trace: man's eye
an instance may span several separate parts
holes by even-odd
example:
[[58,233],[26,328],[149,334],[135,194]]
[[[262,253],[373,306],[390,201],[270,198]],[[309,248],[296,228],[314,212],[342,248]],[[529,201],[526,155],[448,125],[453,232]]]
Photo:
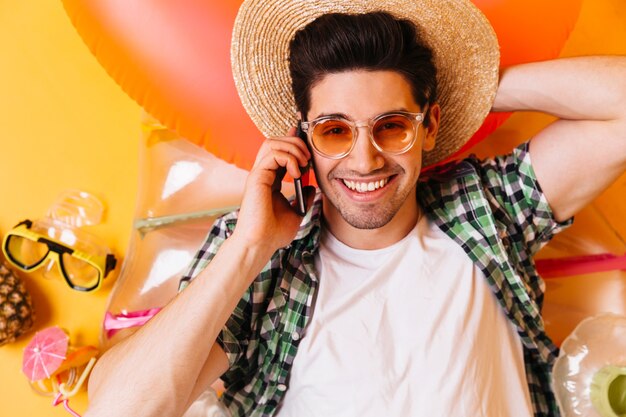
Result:
[[340,123],[326,123],[324,126],[323,131],[323,135],[328,136],[343,136],[350,133],[349,128],[347,128],[344,124]]
[[378,121],[374,128],[375,132],[386,133],[393,133],[405,131],[411,129],[411,122],[407,119],[401,116],[389,116]]
[[344,129],[339,127],[335,127],[328,130],[328,134],[339,135],[344,133]]
[[381,129],[382,130],[396,129],[403,128],[403,127],[396,123],[389,122],[387,123],[382,124]]

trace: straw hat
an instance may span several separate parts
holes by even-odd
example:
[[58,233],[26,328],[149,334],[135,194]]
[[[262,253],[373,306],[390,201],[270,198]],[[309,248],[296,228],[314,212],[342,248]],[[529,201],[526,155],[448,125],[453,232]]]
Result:
[[498,85],[499,51],[496,35],[487,19],[469,0],[244,0],[235,22],[231,50],[231,62],[235,83],[244,107],[260,131],[268,137],[284,135],[290,126],[296,126],[296,109],[292,91],[288,60],[289,56],[289,43],[297,31],[321,15],[334,12],[347,13],[365,13],[375,11],[386,11],[397,17],[413,21],[420,29],[425,41],[432,48],[437,69],[438,95],[442,111],[441,122],[435,149],[424,154],[424,166],[431,165],[454,153],[478,130],[491,108]]

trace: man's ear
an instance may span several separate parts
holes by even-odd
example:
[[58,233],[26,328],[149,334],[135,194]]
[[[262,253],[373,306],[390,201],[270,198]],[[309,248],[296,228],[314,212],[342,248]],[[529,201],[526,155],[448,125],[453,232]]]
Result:
[[427,112],[427,116],[429,119],[428,127],[424,128],[426,134],[425,135],[422,145],[422,151],[430,151],[434,149],[438,130],[440,121],[440,114],[441,112],[439,104],[433,102]]

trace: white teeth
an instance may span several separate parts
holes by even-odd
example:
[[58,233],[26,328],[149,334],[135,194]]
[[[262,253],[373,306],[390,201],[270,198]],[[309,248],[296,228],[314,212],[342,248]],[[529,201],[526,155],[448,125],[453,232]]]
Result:
[[358,182],[343,180],[344,184],[351,190],[355,190],[362,193],[370,191],[374,191],[385,186],[388,183],[389,179],[387,178],[379,181],[364,183],[366,182]]

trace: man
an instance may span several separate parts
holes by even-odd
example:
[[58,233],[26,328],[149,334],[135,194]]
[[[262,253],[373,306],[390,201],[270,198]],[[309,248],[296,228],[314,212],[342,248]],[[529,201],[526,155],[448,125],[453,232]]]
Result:
[[[622,58],[582,58],[518,66],[504,71],[498,86],[496,41],[489,24],[469,1],[451,1],[245,0],[236,23],[233,41],[233,70],[242,101],[256,124],[267,136],[248,179],[240,210],[217,221],[184,280],[194,278],[190,285],[142,329],[103,355],[90,381],[90,415],[179,416],[219,376],[227,383],[223,401],[233,415],[554,416],[559,414],[550,385],[550,369],[558,350],[544,333],[541,319],[542,285],[531,256],[581,208],[626,170],[626,61]],[[491,107],[493,111],[538,110],[561,118],[507,156],[482,162],[472,158],[436,169],[420,178],[421,167],[440,161],[462,145],[478,127]],[[314,196],[310,187],[305,189],[307,212],[303,219],[279,190],[284,171],[297,179],[311,159],[321,192]],[[298,124],[306,134],[306,144],[292,127],[283,137],[279,132]]]

